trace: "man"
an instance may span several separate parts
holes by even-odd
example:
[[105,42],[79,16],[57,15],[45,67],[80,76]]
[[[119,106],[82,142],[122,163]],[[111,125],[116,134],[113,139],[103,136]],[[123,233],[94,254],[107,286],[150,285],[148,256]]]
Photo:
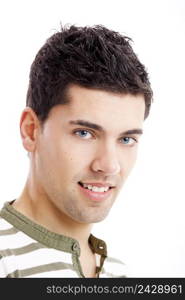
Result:
[[30,161],[30,169],[25,186],[21,194],[17,199],[5,204],[1,211],[0,228],[0,277],[125,277],[124,265],[119,260],[108,257],[105,242],[91,235],[92,224],[101,221],[106,217],[135,162],[139,139],[142,133],[143,120],[148,116],[151,104],[152,94],[147,72],[136,56],[130,44],[130,39],[121,35],[102,26],[86,27],[72,26],[68,28],[63,28],[48,39],[37,55],[31,67],[29,86],[27,96],[27,105],[22,114],[20,122],[20,131],[24,148],[28,152]]

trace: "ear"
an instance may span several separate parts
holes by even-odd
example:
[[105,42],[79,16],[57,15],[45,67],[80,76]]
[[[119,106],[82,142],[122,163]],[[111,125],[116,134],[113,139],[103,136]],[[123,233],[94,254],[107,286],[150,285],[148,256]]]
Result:
[[36,145],[37,137],[39,132],[40,126],[39,120],[38,119],[35,113],[30,107],[26,107],[23,111],[21,116],[20,123],[20,132],[22,140],[23,145],[26,150],[30,152],[34,152]]

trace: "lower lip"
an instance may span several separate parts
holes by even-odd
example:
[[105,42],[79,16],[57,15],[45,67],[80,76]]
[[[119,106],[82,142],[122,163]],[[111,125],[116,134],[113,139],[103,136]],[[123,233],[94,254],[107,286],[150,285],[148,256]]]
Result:
[[89,198],[94,201],[102,201],[109,197],[111,192],[112,192],[112,188],[105,192],[94,192],[91,190],[84,188],[79,184],[78,184],[82,192]]

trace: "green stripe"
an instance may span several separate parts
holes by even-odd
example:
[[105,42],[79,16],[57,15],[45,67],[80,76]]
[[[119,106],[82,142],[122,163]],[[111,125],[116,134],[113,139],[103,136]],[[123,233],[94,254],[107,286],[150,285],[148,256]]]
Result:
[[108,256],[105,260],[105,262],[118,263],[124,265],[126,265],[120,260],[115,258],[109,257]]
[[73,254],[72,256],[72,260],[74,268],[77,272],[80,278],[81,277],[85,277],[83,273],[79,258],[77,258],[79,257]]
[[11,227],[13,228],[2,230],[0,230],[0,236],[7,235],[15,234],[16,233],[20,231],[14,227]]
[[7,277],[8,278],[19,278],[41,273],[53,271],[62,270],[70,270],[75,271],[73,266],[74,265],[61,262],[57,262],[55,263],[47,264],[34,267],[21,270],[16,270],[13,272],[8,274]]
[[3,250],[0,250],[0,253],[4,256],[19,255],[28,253],[36,250],[45,248],[48,249],[47,247],[39,243],[32,243],[30,244],[22,247],[16,248],[7,249]]

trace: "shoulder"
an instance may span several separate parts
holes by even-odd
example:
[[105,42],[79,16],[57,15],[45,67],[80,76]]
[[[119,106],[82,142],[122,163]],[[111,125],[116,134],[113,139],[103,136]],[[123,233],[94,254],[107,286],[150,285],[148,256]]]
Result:
[[2,237],[12,234],[16,233],[18,230],[12,225],[7,221],[4,218],[0,217],[0,237]]
[[10,254],[10,248],[11,244],[13,247],[12,239],[12,235],[16,234],[17,233],[17,229],[15,228],[9,223],[4,219],[0,217],[0,278],[7,277],[7,276],[9,272],[9,265],[7,262],[7,258]]
[[0,217],[0,254],[3,250],[4,253],[6,250],[6,249],[13,248],[17,248],[23,240],[24,238],[24,234],[19,230],[7,221],[4,219]]
[[31,238],[27,236],[7,221],[4,218],[0,217],[0,278],[5,277],[6,277],[10,274],[15,270],[17,270],[17,264],[18,258],[17,260],[17,255],[21,253],[18,252],[23,252],[29,247],[27,246],[33,242]]

